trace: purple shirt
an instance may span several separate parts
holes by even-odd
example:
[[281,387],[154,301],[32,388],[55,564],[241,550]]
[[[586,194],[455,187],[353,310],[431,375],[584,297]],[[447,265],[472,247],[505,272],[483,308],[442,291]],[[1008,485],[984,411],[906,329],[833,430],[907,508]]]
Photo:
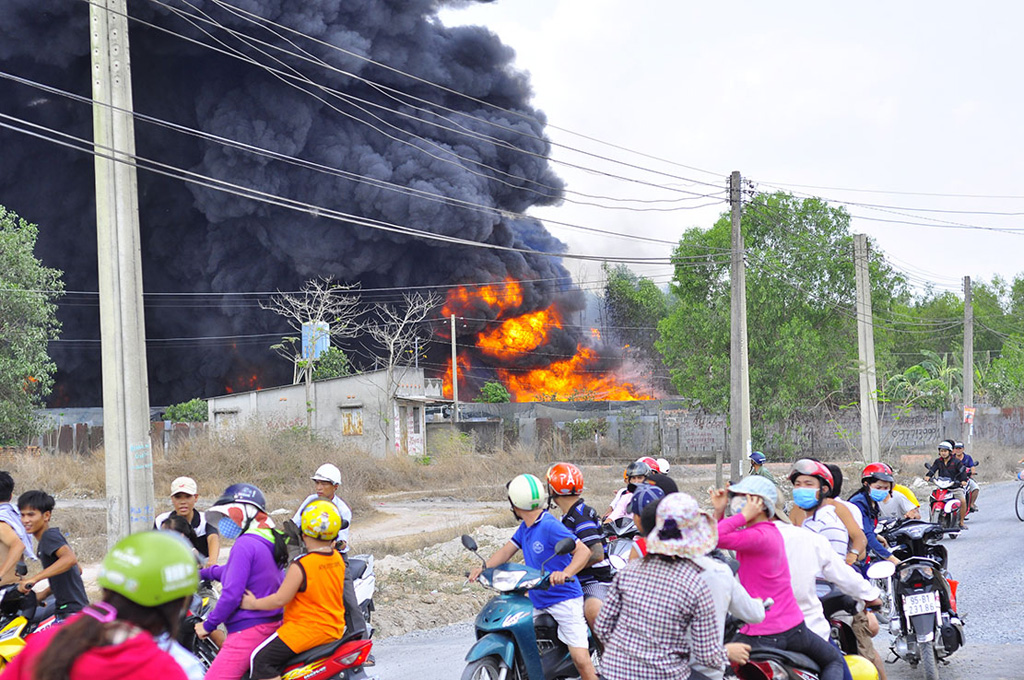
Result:
[[274,561],[273,544],[257,533],[246,533],[237,539],[231,548],[226,565],[217,565],[204,568],[200,572],[200,578],[218,580],[222,583],[222,593],[215,607],[203,624],[206,631],[211,632],[220,624],[224,623],[229,633],[241,631],[257,625],[282,620],[281,608],[265,611],[245,610],[239,609],[245,590],[251,590],[257,599],[276,593],[283,580],[283,574]]

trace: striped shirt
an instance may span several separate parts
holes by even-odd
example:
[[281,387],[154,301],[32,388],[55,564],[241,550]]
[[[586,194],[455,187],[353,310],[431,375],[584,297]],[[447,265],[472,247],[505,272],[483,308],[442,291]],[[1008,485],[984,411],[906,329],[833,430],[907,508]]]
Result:
[[[602,550],[606,553],[604,537],[600,524],[600,519],[595,510],[589,506],[580,497],[562,517],[562,523],[582,542],[590,549],[596,544],[602,546]],[[610,582],[612,578],[610,563],[606,558],[580,571],[577,575],[582,585],[597,582]]]
[[824,505],[819,507],[803,521],[802,526],[807,529],[826,538],[833,550],[841,556],[845,557],[849,548],[849,534],[846,527],[836,513],[835,508],[829,505]]
[[690,661],[713,668],[723,668],[726,659],[711,593],[697,566],[685,559],[667,560],[659,556],[652,555],[631,562],[615,575],[595,625],[595,632],[606,646],[601,665],[602,676],[608,680],[684,680],[690,677]]

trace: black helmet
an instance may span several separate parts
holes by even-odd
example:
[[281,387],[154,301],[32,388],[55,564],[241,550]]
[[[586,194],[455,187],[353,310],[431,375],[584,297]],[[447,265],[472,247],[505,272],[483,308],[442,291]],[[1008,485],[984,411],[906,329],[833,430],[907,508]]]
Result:
[[625,476],[628,478],[636,476],[648,477],[652,472],[651,467],[646,463],[642,461],[635,461],[627,466],[625,472]]

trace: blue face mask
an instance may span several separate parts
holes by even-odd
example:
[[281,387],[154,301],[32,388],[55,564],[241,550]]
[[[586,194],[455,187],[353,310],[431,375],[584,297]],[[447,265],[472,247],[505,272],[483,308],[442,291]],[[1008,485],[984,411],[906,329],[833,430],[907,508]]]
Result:
[[877,502],[880,502],[886,499],[889,494],[889,490],[881,490],[872,488],[870,491],[870,495],[871,499]]
[[232,520],[226,516],[222,516],[218,523],[218,532],[226,539],[233,540],[242,535],[242,528]]
[[794,488],[792,494],[794,503],[802,509],[810,509],[818,505],[817,490],[808,488]]

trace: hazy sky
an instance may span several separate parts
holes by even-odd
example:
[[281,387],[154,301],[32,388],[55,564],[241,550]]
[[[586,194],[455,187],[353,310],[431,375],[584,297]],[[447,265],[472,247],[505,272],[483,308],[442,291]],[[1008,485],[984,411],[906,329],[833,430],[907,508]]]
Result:
[[[552,141],[683,177],[676,180],[556,149],[553,158],[702,194],[723,191],[728,171],[739,170],[765,192],[786,183],[894,192],[869,193],[785,186],[788,190],[887,208],[848,207],[854,216],[937,224],[928,218],[982,227],[1021,230],[1015,233],[891,224],[854,217],[853,230],[871,235],[896,265],[943,288],[959,290],[961,276],[1010,278],[1024,270],[1024,189],[1021,185],[1024,143],[1021,121],[1024,5],[1012,2],[870,2],[851,5],[825,2],[711,2],[580,0],[499,0],[441,13],[444,22],[485,24],[517,52],[517,65],[531,74],[536,104],[548,114],[549,124],[709,172],[701,172],[644,158],[551,129]],[[690,226],[709,227],[726,205],[668,212],[641,212],[595,208],[569,203],[535,212],[539,217],[675,241]],[[686,195],[556,166],[572,192],[622,198],[677,199]],[[668,256],[671,246],[595,236],[548,224],[575,252],[608,255]],[[633,268],[663,282],[671,268],[645,265]],[[646,207],[707,204],[706,198]],[[907,208],[976,212],[972,214],[916,212]],[[573,274],[592,279],[577,263],[566,261]],[[1022,213],[1017,216],[979,214],[975,211]],[[980,198],[952,197],[948,194],[985,195]],[[593,200],[568,193],[573,201]]]

